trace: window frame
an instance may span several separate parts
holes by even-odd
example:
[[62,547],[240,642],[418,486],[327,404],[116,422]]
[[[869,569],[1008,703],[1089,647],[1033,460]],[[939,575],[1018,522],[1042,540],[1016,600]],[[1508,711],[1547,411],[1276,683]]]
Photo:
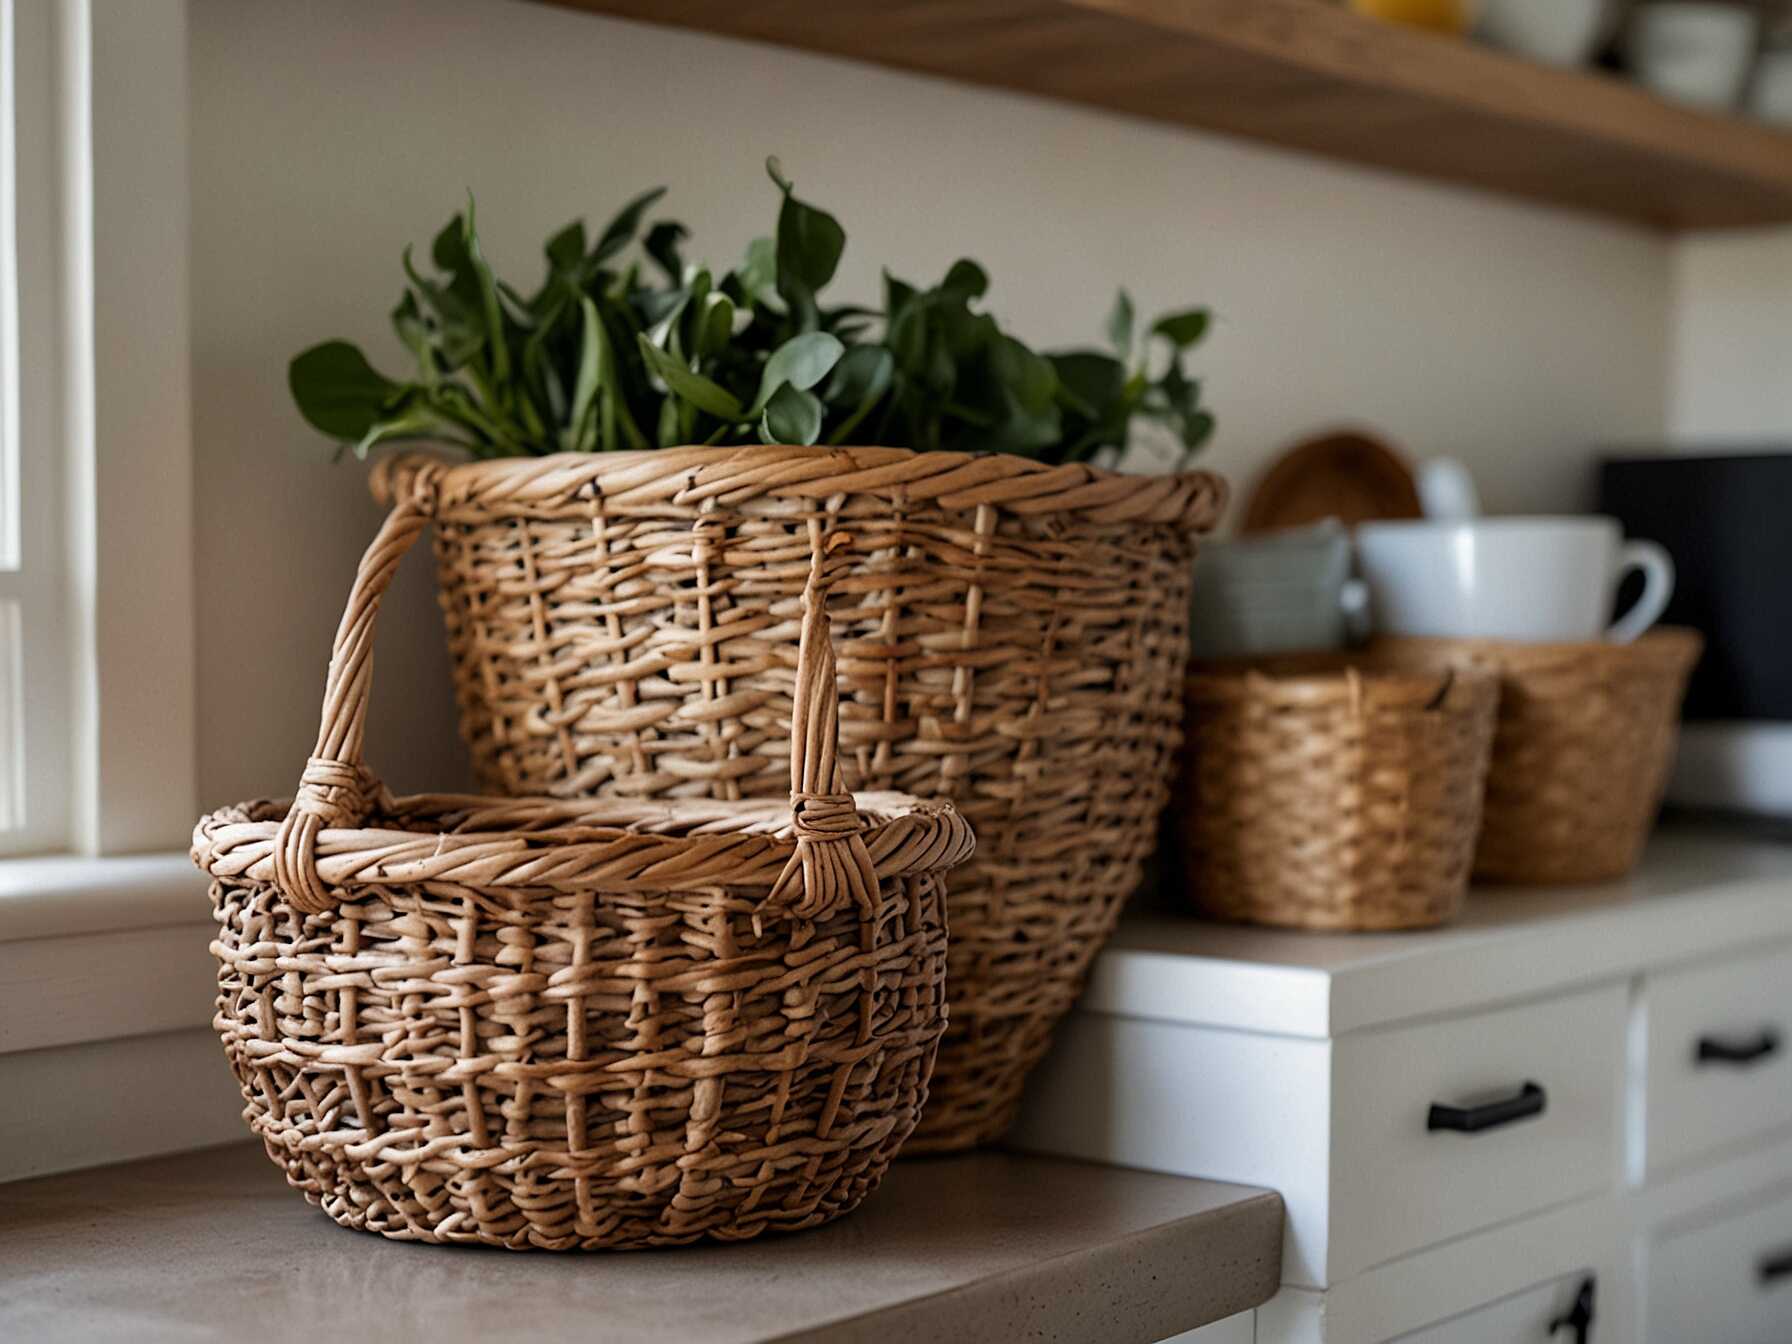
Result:
[[[91,0],[4,0],[16,38],[21,133],[16,139],[20,465],[20,567],[0,577],[0,595],[18,602],[25,654],[16,692],[24,740],[19,784],[26,803],[26,825],[0,835],[0,854],[112,855],[184,847],[196,808],[195,638],[188,269],[187,13],[185,0],[93,5]],[[0,719],[6,719],[6,664],[0,659]]]

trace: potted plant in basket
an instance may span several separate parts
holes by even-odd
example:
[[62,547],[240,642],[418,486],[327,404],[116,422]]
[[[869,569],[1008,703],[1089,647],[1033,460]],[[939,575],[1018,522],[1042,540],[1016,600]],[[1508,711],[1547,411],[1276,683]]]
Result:
[[841,567],[830,609],[839,650],[841,764],[846,787],[952,797],[977,831],[978,855],[952,878],[949,1030],[914,1150],[963,1147],[997,1137],[1012,1120],[1021,1084],[1141,875],[1179,738],[1188,587],[1196,535],[1218,518],[1225,486],[1206,472],[1136,477],[1106,469],[1138,422],[1155,422],[1192,455],[1214,425],[1184,360],[1209,327],[1204,309],[1163,316],[1141,335],[1124,293],[1108,321],[1111,349],[1036,353],[981,309],[990,282],[980,265],[961,260],[930,288],[886,277],[879,309],[825,302],[846,241],[838,220],[799,198],[772,162],[780,199],[775,231],[726,272],[685,260],[683,226],[648,218],[661,192],[637,196],[594,239],[576,222],[547,240],[545,280],[527,296],[498,278],[482,254],[471,205],[436,236],[427,268],[405,255],[406,289],[391,318],[417,369],[407,382],[382,376],[353,345],[328,341],[292,361],[291,389],[308,422],[358,454],[408,439],[457,449],[472,461],[444,468],[409,455],[376,467],[375,491],[430,511],[462,724],[483,786],[510,793],[734,798],[784,795],[800,593],[818,545]]

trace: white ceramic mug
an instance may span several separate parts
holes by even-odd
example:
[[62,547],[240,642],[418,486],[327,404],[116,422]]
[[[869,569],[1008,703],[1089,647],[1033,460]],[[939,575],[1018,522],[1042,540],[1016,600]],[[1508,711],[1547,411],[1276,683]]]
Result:
[[[1658,621],[1673,592],[1675,568],[1666,550],[1651,541],[1624,541],[1618,521],[1604,517],[1508,517],[1453,521],[1376,522],[1360,524],[1355,532],[1359,562],[1369,586],[1375,629],[1384,634],[1544,642],[1631,641]],[[1644,574],[1644,592],[1628,612],[1612,623],[1611,613],[1620,579],[1632,568]]]

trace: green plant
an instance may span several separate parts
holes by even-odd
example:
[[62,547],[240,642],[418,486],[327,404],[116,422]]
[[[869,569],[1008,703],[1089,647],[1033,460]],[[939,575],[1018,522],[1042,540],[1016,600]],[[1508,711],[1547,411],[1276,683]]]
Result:
[[[885,443],[924,449],[1009,452],[1051,461],[1083,460],[1121,450],[1136,416],[1167,425],[1191,454],[1214,425],[1182,360],[1209,327],[1205,309],[1161,317],[1139,341],[1130,300],[1123,291],[1108,324],[1113,351],[1033,352],[978,307],[988,289],[988,276],[975,262],[959,261],[936,286],[923,290],[885,274],[882,310],[823,304],[846,242],[834,216],[800,200],[773,160],[767,167],[781,197],[774,234],[751,244],[739,266],[720,274],[682,258],[685,227],[665,219],[641,229],[663,188],[635,197],[592,241],[579,221],[555,233],[545,244],[546,276],[534,294],[525,296],[496,276],[481,251],[472,202],[433,239],[428,277],[405,250],[406,288],[390,319],[417,366],[409,382],[387,378],[345,340],[316,345],[291,361],[289,386],[305,420],[361,457],[384,442],[422,439],[459,446],[477,458],[613,450],[690,443]],[[1156,374],[1148,366],[1154,343],[1167,354]]]

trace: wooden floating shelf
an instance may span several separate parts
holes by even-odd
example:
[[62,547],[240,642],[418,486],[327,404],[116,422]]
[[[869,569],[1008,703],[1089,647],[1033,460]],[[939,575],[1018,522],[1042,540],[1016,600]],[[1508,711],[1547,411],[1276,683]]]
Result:
[[567,7],[788,46],[1118,111],[1673,230],[1768,225],[1792,221],[1792,133],[1672,105],[1614,77],[1545,67],[1460,41],[1366,19],[1324,0],[828,0],[551,0]]

